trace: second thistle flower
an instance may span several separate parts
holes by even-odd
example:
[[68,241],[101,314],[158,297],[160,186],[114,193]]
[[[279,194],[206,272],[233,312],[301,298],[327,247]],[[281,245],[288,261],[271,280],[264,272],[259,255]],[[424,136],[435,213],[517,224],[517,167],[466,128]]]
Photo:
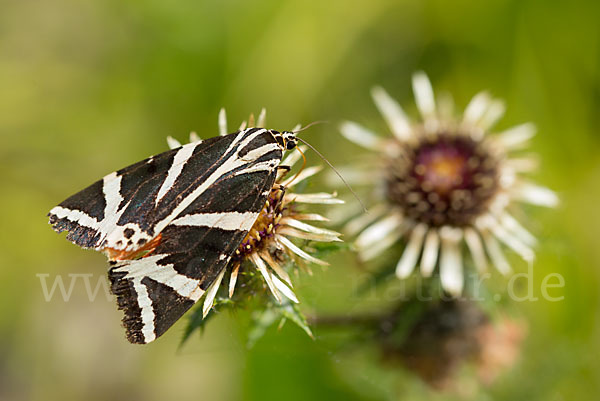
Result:
[[[393,136],[384,138],[353,122],[344,122],[340,128],[343,135],[351,141],[377,154],[379,160],[377,201],[369,214],[358,217],[347,224],[346,229],[347,234],[358,234],[356,245],[363,260],[372,259],[403,238],[407,239],[407,244],[396,267],[396,275],[400,278],[407,278],[419,264],[422,276],[430,276],[439,263],[441,284],[448,293],[461,294],[464,285],[462,243],[466,243],[475,266],[480,272],[486,270],[489,259],[501,273],[506,274],[511,270],[501,248],[500,241],[530,263],[534,258],[533,246],[537,240],[510,214],[509,209],[516,200],[542,206],[555,206],[558,200],[553,192],[523,179],[520,174],[535,170],[535,159],[528,157],[512,157],[508,154],[524,147],[536,131],[532,124],[523,124],[490,136],[492,128],[504,113],[504,104],[483,92],[474,96],[461,117],[455,117],[451,100],[436,102],[430,82],[425,74],[417,73],[413,78],[413,89],[421,120],[410,121],[399,104],[380,87],[373,88],[372,95]],[[355,171],[351,176],[361,178],[365,172]],[[377,181],[369,171],[367,182]]]

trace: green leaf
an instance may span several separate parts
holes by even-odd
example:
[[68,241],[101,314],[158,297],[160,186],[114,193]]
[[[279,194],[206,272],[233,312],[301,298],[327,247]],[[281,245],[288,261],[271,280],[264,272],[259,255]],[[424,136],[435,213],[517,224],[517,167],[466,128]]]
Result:
[[185,343],[195,331],[200,330],[202,334],[207,322],[216,314],[212,311],[205,317],[203,317],[203,309],[201,304],[195,308],[191,314],[187,325],[184,331],[182,338],[178,347],[182,347]]
[[236,305],[232,300],[227,297],[217,297],[214,302],[213,307],[206,317],[203,317],[203,312],[202,303],[199,304],[192,312],[189,318],[188,324],[185,329],[179,345],[180,348],[186,342],[195,331],[200,330],[203,332],[208,321],[220,311],[227,307],[232,308]]
[[314,339],[314,337],[305,317],[299,309],[297,305],[289,303],[280,306],[281,313],[283,317],[288,319],[295,323],[299,327],[306,332],[308,336]]
[[312,332],[309,327],[306,319],[296,304],[289,303],[285,303],[281,305],[272,304],[261,312],[255,312],[253,315],[253,324],[248,336],[247,346],[250,348],[254,346],[259,339],[263,337],[269,327],[270,327],[279,321],[278,327],[279,329],[284,325],[287,320],[291,321],[299,327],[309,336],[314,339]]
[[314,249],[314,252],[311,252],[311,255],[320,259],[325,257],[329,255],[343,250],[347,250],[351,249],[351,244],[344,242],[319,242],[313,241],[309,244],[311,248]]
[[253,317],[253,324],[251,330],[249,331],[247,344],[248,348],[253,347],[259,339],[263,337],[267,330],[281,315],[280,311],[276,308],[268,308],[260,312],[255,312],[252,317]]

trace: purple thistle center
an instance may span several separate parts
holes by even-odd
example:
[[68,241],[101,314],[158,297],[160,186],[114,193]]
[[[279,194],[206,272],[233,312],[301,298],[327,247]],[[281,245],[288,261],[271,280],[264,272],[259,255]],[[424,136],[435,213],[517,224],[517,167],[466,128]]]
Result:
[[388,159],[388,169],[390,173],[387,180],[387,194],[391,202],[401,207],[404,214],[418,222],[422,222],[432,226],[450,225],[461,226],[472,224],[473,220],[484,212],[489,202],[498,191],[498,163],[483,144],[466,136],[442,133],[432,138],[425,139],[415,145],[403,145],[401,156]]

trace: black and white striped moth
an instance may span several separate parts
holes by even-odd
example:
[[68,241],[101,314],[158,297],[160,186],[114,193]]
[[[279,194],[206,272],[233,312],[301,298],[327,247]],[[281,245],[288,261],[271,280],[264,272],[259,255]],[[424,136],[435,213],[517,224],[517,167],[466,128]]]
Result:
[[232,256],[256,220],[274,184],[284,152],[295,148],[298,141],[294,132],[255,128],[247,128],[231,134],[192,142],[151,157],[112,173],[63,201],[48,213],[50,223],[57,232],[68,231],[67,239],[82,247],[105,252],[110,259],[109,279],[119,307],[125,314],[123,321],[129,342],[143,344],[151,342],[164,333],[190,308],[197,302],[226,267]]

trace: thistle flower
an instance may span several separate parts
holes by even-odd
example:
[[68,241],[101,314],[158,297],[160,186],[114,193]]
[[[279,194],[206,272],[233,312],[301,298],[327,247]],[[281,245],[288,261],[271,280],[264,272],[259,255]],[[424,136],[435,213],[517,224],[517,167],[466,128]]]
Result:
[[[535,132],[533,124],[523,124],[493,135],[489,135],[492,127],[504,113],[504,104],[483,92],[473,96],[461,119],[454,117],[451,99],[443,98],[436,104],[430,82],[424,73],[416,73],[413,78],[413,89],[418,109],[422,117],[421,121],[410,121],[398,103],[379,87],[372,89],[372,97],[390,129],[392,137],[384,138],[353,122],[343,122],[340,128],[343,135],[351,141],[376,153],[380,163],[376,171],[380,178],[378,189],[375,193],[378,200],[369,213],[358,217],[348,223],[345,231],[351,235],[358,234],[356,245],[362,260],[372,259],[404,237],[408,242],[396,267],[396,274],[400,279],[408,277],[412,273],[420,259],[420,271],[423,276],[431,276],[439,260],[441,284],[451,294],[461,294],[463,287],[463,266],[461,244],[465,242],[478,272],[486,270],[488,257],[501,273],[509,274],[510,268],[498,241],[511,248],[529,263],[534,259],[533,247],[537,240],[507,211],[514,201],[520,201],[543,206],[557,205],[557,196],[551,191],[523,179],[519,174],[535,170],[535,159],[528,157],[509,157],[511,151],[522,149]],[[350,171],[348,176],[372,182],[374,178],[372,172]]]
[[420,377],[429,385],[439,390],[457,389],[464,382],[455,380],[464,363],[471,363],[475,369],[480,382],[486,385],[492,384],[497,377],[516,363],[521,353],[521,346],[527,331],[525,322],[503,315],[493,320],[473,302],[462,300],[441,300],[434,303],[421,304],[425,309],[420,312],[419,316],[409,328],[404,327],[402,310],[386,321],[378,335],[383,360],[389,364],[399,362],[405,367]]
[[[229,275],[227,290],[230,299],[233,296],[242,272],[247,269],[255,269],[259,272],[274,298],[280,303],[285,303],[286,299],[295,303],[299,302],[293,291],[293,285],[290,277],[284,266],[289,259],[299,264],[306,262],[324,266],[329,264],[313,256],[291,240],[293,238],[305,240],[324,242],[341,241],[337,232],[314,226],[306,221],[322,222],[329,221],[324,216],[314,213],[306,213],[301,210],[301,204],[340,204],[344,202],[336,198],[335,194],[323,193],[302,194],[293,192],[296,185],[319,172],[322,167],[315,166],[304,169],[297,174],[286,178],[286,171],[281,170],[256,221],[236,251],[229,264],[207,290],[203,305],[203,317],[211,310],[225,274]],[[301,157],[302,152],[306,151],[305,146],[294,150],[281,162],[281,166],[292,167]],[[244,129],[248,126],[264,127],[267,112],[263,108],[255,124],[253,115],[241,124],[240,129]],[[228,133],[225,110],[221,109],[219,116],[219,131],[222,136]],[[174,147],[181,146],[177,141],[168,137],[169,146]],[[198,139],[193,132],[190,136],[190,141]],[[299,130],[301,126],[296,126],[293,131]]]

